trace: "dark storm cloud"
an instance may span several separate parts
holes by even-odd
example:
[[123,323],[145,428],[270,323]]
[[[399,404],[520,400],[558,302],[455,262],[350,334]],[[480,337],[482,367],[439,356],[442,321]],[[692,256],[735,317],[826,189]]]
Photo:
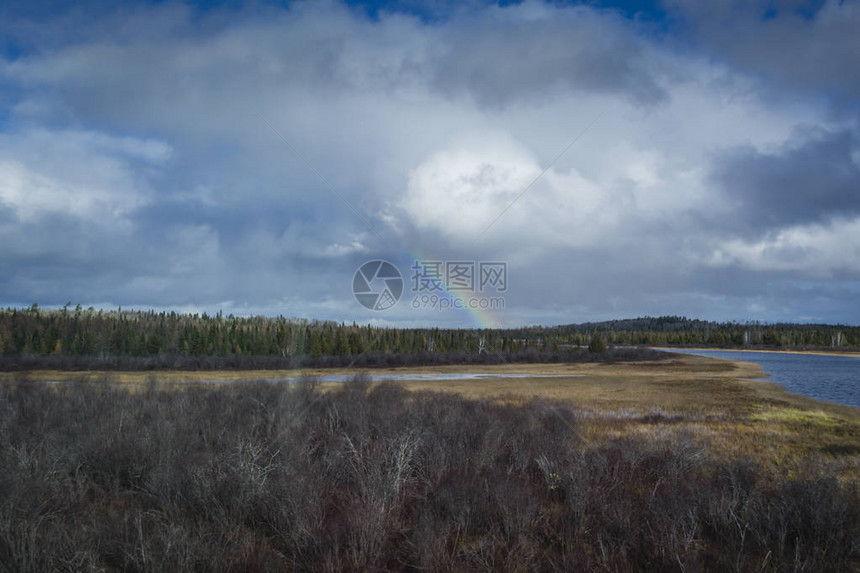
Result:
[[860,2],[838,0],[728,0],[716,2],[702,2],[698,0],[666,0],[665,4],[678,12],[688,26],[687,34],[716,60],[723,60],[735,68],[755,75],[771,82],[772,97],[794,97],[791,91],[799,90],[808,96],[830,98],[856,111],[860,95],[860,32]]
[[813,223],[826,223],[838,217],[850,218],[860,213],[860,167],[851,156],[860,150],[856,136],[850,131],[844,130],[831,133],[826,133],[798,134],[802,141],[790,143],[787,148],[775,153],[763,153],[751,147],[735,149],[720,155],[713,167],[712,178],[735,208],[735,217],[723,220],[725,224],[742,224],[746,227],[739,230],[749,235],[761,234],[781,227]]
[[52,113],[54,122],[77,117],[147,129],[158,128],[187,137],[234,134],[246,130],[251,100],[279,94],[286,105],[312,92],[336,94],[348,91],[429,89],[453,98],[465,93],[484,105],[522,103],[572,91],[621,96],[636,104],[653,105],[669,97],[657,80],[662,71],[650,58],[647,44],[638,38],[635,27],[612,12],[581,8],[564,9],[535,4],[515,18],[505,9],[466,10],[442,28],[423,27],[409,16],[389,15],[375,22],[335,5],[321,8],[299,3],[286,12],[261,9],[229,22],[216,13],[195,18],[191,11],[171,4],[149,10],[119,10],[89,24],[86,42],[62,31],[72,15],[63,15],[45,26],[70,42],[63,50],[37,51],[21,61],[9,62],[5,75],[30,88],[51,88],[41,94],[52,106],[38,111]]
[[75,296],[79,300],[93,300],[93,295],[100,297],[121,287],[121,277],[147,271],[147,258],[135,248],[135,244],[120,235],[78,218],[60,214],[50,214],[37,222],[0,224],[0,265],[6,272],[0,273],[0,290],[8,301],[44,301],[56,304],[62,296]]
[[46,216],[38,221],[0,226],[0,285],[5,302],[61,304],[68,300],[125,304],[129,301],[150,306],[207,304],[236,300],[238,295],[247,300],[278,300],[288,296],[302,296],[309,293],[324,298],[333,294],[343,295],[342,285],[348,284],[341,271],[352,264],[333,264],[333,258],[324,252],[327,243],[313,237],[318,231],[312,223],[300,223],[300,230],[284,229],[275,212],[262,216],[260,208],[211,210],[164,204],[134,214],[132,228],[120,229],[92,224],[79,218],[60,214]]
[[643,44],[636,39],[632,26],[611,12],[600,12],[585,8],[559,11],[547,7],[536,8],[534,19],[511,19],[498,12],[495,17],[481,17],[458,22],[444,37],[448,48],[435,66],[435,82],[444,90],[454,92],[465,89],[483,104],[504,104],[513,100],[527,101],[531,97],[546,97],[555,91],[564,92],[572,90],[610,94],[618,93],[640,104],[651,105],[667,99],[667,94],[659,85]]

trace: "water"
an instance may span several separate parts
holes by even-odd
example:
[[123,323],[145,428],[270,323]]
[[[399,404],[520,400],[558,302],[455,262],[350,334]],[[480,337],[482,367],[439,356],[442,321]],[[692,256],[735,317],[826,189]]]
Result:
[[[496,379],[576,377],[583,376],[576,374],[514,374],[492,373],[412,373],[394,374],[390,373],[380,374],[366,373],[372,382],[387,381],[430,381],[463,380]],[[294,383],[300,380],[301,376],[284,377],[225,379],[215,379],[193,380],[188,383],[223,383],[256,381]],[[350,380],[356,374],[339,374],[337,375],[321,375],[313,377],[323,383],[341,383]],[[45,383],[62,383],[66,380],[49,380]]]
[[860,408],[860,358],[842,356],[738,351],[671,349],[671,352],[699,355],[754,363],[760,365],[770,376],[770,380],[780,383],[789,391],[819,399]]
[[[462,380],[494,379],[507,378],[546,378],[580,376],[569,374],[558,375],[538,374],[504,374],[482,373],[414,373],[394,374],[390,373],[382,374],[366,373],[372,382],[387,381],[429,381]],[[338,375],[322,375],[314,377],[322,383],[331,382],[339,383],[349,381],[355,374],[342,374]],[[252,379],[268,382],[297,382],[302,378],[298,376],[290,377],[266,378],[256,378]],[[195,382],[210,383],[237,381],[244,380],[202,380]]]

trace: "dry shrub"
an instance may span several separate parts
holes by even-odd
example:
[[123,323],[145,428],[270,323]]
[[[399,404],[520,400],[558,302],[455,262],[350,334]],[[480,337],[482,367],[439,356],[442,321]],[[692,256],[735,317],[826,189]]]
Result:
[[829,454],[780,477],[764,471],[753,459],[720,460],[683,427],[686,420],[656,410],[641,420],[655,431],[586,444],[584,425],[610,422],[564,405],[537,400],[520,405],[468,400],[451,394],[407,392],[400,386],[357,378],[335,391],[322,392],[313,378],[297,384],[246,383],[170,390],[151,378],[141,392],[128,392],[107,380],[50,386],[22,379],[0,388],[0,568],[9,571],[88,570],[213,570],[236,571],[303,570],[509,570],[852,571],[860,565],[860,496],[855,485],[836,477],[845,471]]

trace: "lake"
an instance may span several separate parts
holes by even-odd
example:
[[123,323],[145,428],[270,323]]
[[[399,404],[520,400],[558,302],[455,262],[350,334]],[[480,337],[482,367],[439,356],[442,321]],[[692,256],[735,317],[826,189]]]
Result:
[[746,351],[672,349],[671,352],[707,356],[754,363],[760,365],[770,376],[770,380],[779,383],[789,391],[819,399],[860,408],[860,358],[839,356]]

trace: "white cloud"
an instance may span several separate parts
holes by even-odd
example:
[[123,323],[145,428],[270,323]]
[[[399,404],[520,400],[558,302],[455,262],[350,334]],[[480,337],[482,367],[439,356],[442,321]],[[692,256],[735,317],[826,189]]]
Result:
[[115,137],[93,132],[67,131],[52,132],[40,129],[13,135],[7,134],[0,135],[0,201],[15,210],[21,220],[31,222],[46,213],[61,213],[90,218],[121,216],[147,201],[150,193],[146,171],[170,158],[171,148],[161,142],[130,137]]
[[626,190],[603,187],[587,179],[573,168],[563,173],[551,168],[545,172],[529,149],[505,132],[488,131],[463,135],[430,156],[411,172],[402,206],[414,227],[439,230],[451,242],[475,241],[481,238],[483,242],[505,248],[507,254],[514,255],[516,251],[592,245],[616,228],[620,220],[629,214],[632,199]]
[[506,133],[490,131],[465,135],[450,145],[434,153],[410,172],[407,190],[402,204],[414,224],[420,228],[435,227],[454,240],[477,238],[541,171],[530,152]]
[[710,264],[719,267],[738,266],[757,271],[776,271],[793,273],[797,276],[828,279],[840,274],[860,278],[860,219],[834,221],[828,225],[801,225],[780,230],[758,241],[731,240],[721,243],[711,257]]

